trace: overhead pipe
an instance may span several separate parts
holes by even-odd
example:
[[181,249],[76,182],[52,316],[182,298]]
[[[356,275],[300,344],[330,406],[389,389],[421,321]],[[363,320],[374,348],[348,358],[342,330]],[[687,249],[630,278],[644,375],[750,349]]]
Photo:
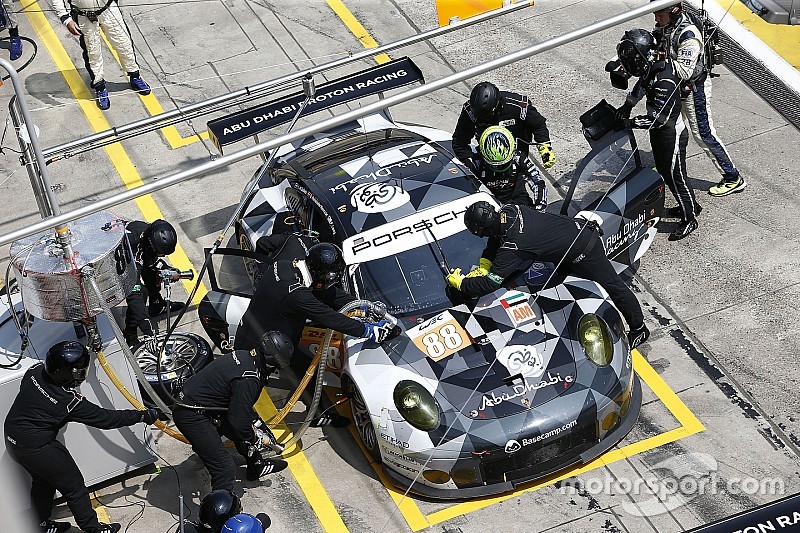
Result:
[[150,183],[95,202],[92,204],[0,236],[0,246],[47,229],[120,204],[226,167],[249,158],[259,155],[263,152],[363,117],[397,104],[405,102],[496,69],[599,32],[675,4],[675,0],[657,0],[626,12],[523,49],[418,87],[367,105],[295,131],[198,165],[193,168],[158,179]]
[[[448,26],[435,28],[388,44],[369,49],[332,61],[209,99],[161,113],[156,115],[45,149],[43,154],[51,161],[73,156],[72,150],[112,139],[113,142],[158,129],[209,113],[227,106],[239,98],[244,98],[244,102],[263,97],[268,90],[277,88],[324,71],[339,67],[353,62],[410,45],[507,14],[533,5],[532,1],[513,3],[505,0],[503,7],[463,20],[452,21]],[[111,143],[107,142],[93,148]],[[53,157],[59,155],[63,157]]]

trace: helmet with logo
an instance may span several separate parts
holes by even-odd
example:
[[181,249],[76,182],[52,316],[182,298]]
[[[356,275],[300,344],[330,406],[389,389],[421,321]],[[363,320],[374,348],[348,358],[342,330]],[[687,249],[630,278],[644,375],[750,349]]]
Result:
[[[656,13],[669,13],[669,23],[663,27],[670,27],[676,23],[680,18],[682,11],[682,3],[678,3],[674,5],[668,6],[655,12]],[[656,27],[662,27],[658,22]],[[652,2],[658,0],[649,0]]]
[[312,289],[316,289],[327,288],[341,281],[342,275],[346,267],[341,249],[336,245],[329,243],[320,243],[311,247],[307,253],[306,264],[312,279]]
[[240,513],[228,519],[223,526],[221,530],[222,533],[263,533],[263,526],[257,518],[247,513]]
[[294,345],[287,335],[278,331],[267,331],[263,335],[258,346],[258,351],[261,358],[261,363],[262,379],[266,379],[267,375],[266,369],[264,366],[284,368],[289,365],[294,349]]
[[475,235],[481,237],[494,236],[499,235],[500,228],[499,217],[498,213],[492,204],[486,201],[478,201],[467,208],[464,215],[464,223],[468,230]]
[[499,89],[493,83],[484,81],[476,85],[473,89],[470,96],[470,108],[475,117],[480,120],[487,121],[491,120],[496,117],[500,110],[502,104],[502,100]]
[[512,160],[515,154],[516,144],[514,136],[507,128],[500,126],[491,126],[483,131],[479,139],[478,148],[485,163],[498,172],[504,172],[510,168]]
[[68,387],[74,387],[85,381],[90,360],[90,356],[86,347],[77,341],[62,341],[55,344],[48,350],[44,365],[45,372],[50,379],[57,384]]
[[153,222],[145,232],[145,236],[150,246],[157,256],[161,256],[170,255],[175,251],[177,243],[177,234],[173,226],[167,221],[159,219]]
[[200,526],[206,531],[216,533],[220,532],[224,524],[229,518],[242,512],[242,505],[240,500],[231,490],[214,490],[205,496],[201,502],[199,513],[199,518]]
[[617,47],[617,53],[620,61],[624,69],[633,76],[638,77],[646,76],[658,55],[656,42],[651,33],[643,29],[633,29],[625,32]]

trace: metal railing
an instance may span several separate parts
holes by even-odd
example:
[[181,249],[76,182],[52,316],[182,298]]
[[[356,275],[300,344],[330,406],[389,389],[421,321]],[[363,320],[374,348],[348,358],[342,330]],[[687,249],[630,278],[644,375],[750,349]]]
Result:
[[394,105],[408,101],[496,69],[572,42],[674,4],[676,0],[657,0],[623,13],[506,55],[424,85],[364,106],[309,126],[221,157],[215,160],[200,164],[195,167],[157,179],[150,183],[95,202],[91,205],[79,208],[0,236],[0,246],[27,236],[33,235],[56,226],[166,188],[179,183],[208,174],[249,158],[257,156],[266,151],[374,113]]

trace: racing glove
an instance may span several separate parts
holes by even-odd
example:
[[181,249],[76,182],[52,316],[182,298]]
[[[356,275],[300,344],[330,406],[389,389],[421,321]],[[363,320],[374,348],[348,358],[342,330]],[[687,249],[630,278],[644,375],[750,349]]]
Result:
[[639,115],[627,121],[628,127],[635,129],[646,129],[650,128],[653,124],[653,120],[647,115]]
[[479,260],[479,264],[477,267],[470,271],[471,272],[464,277],[468,278],[479,277],[488,275],[490,268],[491,270],[492,262],[489,260],[482,257]]
[[153,408],[151,408],[141,412],[140,422],[143,422],[148,425],[151,425],[161,418],[162,414],[160,410]]
[[446,278],[446,284],[460,291],[461,284],[465,276],[461,272],[461,268],[455,268]]
[[615,120],[619,122],[624,124],[630,117],[631,112],[634,106],[631,102],[627,101],[615,110]]
[[365,330],[361,337],[369,339],[379,344],[382,343],[391,332],[391,326],[387,320],[381,320],[375,324],[365,323]]
[[549,169],[555,164],[556,160],[550,141],[542,143],[538,143],[538,148],[542,161],[544,168]]

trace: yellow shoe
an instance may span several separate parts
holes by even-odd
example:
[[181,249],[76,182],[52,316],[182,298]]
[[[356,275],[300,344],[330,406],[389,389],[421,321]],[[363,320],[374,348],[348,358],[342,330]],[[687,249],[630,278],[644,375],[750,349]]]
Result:
[[736,192],[740,192],[744,190],[747,184],[741,176],[734,181],[727,180],[723,178],[718,184],[709,189],[709,194],[716,197],[725,196]]

